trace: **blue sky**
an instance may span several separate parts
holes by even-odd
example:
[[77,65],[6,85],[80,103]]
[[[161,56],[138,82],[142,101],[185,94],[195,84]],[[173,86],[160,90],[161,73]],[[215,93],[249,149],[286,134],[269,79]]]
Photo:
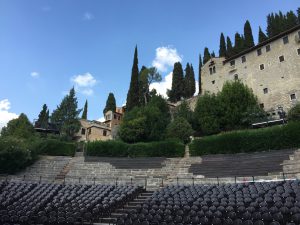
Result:
[[79,103],[79,107],[83,107],[85,100],[89,101],[88,119],[98,119],[102,117],[102,112],[109,92],[114,92],[118,106],[125,103],[129,84],[135,44],[138,46],[139,68],[143,65],[149,66],[154,65],[158,66],[163,77],[168,77],[160,84],[153,85],[162,93],[170,85],[172,65],[175,61],[181,61],[185,67],[186,62],[192,63],[197,73],[198,67],[198,56],[206,46],[218,53],[220,31],[233,39],[235,31],[242,32],[244,23],[248,19],[251,24],[255,40],[257,40],[258,28],[259,24],[265,31],[266,25],[266,15],[271,12],[295,10],[300,6],[299,1],[287,0],[218,1],[214,0],[208,1],[191,0],[187,1],[169,0],[76,0],[0,0],[0,126],[4,125],[7,121],[23,112],[27,114],[31,121],[37,117],[44,103],[53,111],[71,87],[75,86]]

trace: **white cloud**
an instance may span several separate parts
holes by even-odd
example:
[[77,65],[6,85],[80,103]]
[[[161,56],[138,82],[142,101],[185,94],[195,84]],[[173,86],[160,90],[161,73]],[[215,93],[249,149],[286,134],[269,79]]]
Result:
[[89,21],[94,19],[94,15],[93,14],[89,12],[85,12],[83,16],[84,21],[85,20],[88,20]]
[[[164,80],[159,83],[154,83],[150,84],[150,85],[149,89],[152,90],[152,89],[156,89],[157,93],[165,97],[166,98],[168,98],[167,93],[167,89],[171,89],[172,85],[172,79],[173,73],[171,72],[165,76]],[[198,85],[198,81],[195,81],[196,88],[196,92],[195,92],[194,96],[198,94],[199,89]]]
[[40,75],[38,72],[34,71],[30,73],[31,77],[36,78],[38,78]]
[[87,72],[87,73],[81,75],[81,74],[73,76],[71,79],[71,82],[75,85],[75,89],[79,92],[85,95],[93,95],[93,91],[92,87],[97,83],[97,81],[93,76],[93,75]]
[[158,82],[150,84],[150,85],[149,89],[152,90],[152,89],[156,89],[157,93],[167,98],[167,89],[171,89],[172,84],[172,80],[173,72],[171,72],[167,75],[166,75],[164,79],[159,83]]
[[175,62],[181,62],[182,60],[182,56],[179,55],[176,48],[173,48],[169,46],[164,46],[162,47],[158,47],[156,50],[156,56],[152,63],[152,66],[156,67],[160,72],[167,72],[168,68],[173,66]]
[[103,122],[105,121],[105,118],[103,117],[100,118],[96,121]]
[[18,115],[14,113],[9,112],[10,107],[10,103],[8,99],[5,99],[0,101],[0,129],[1,131],[2,127],[6,126],[7,122],[13,119],[18,118]]

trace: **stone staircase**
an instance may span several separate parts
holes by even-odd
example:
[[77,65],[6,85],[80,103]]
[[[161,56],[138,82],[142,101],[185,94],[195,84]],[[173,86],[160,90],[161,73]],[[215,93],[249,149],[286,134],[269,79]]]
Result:
[[144,191],[136,198],[132,201],[129,202],[121,208],[116,209],[115,211],[110,214],[110,216],[103,218],[100,219],[100,223],[94,223],[94,225],[107,224],[116,224],[117,220],[117,218],[121,217],[126,214],[128,210],[135,209],[138,204],[141,204],[146,200],[151,197],[154,192],[155,191]]

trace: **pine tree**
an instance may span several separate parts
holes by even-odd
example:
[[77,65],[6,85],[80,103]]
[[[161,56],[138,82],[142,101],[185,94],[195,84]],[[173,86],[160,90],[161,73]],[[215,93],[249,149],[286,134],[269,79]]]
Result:
[[226,57],[227,53],[226,46],[225,38],[223,33],[222,32],[220,38],[219,53],[219,57]]
[[233,56],[233,48],[231,40],[227,35],[227,41],[226,39],[227,45],[227,57],[229,57]]
[[84,106],[84,109],[82,115],[82,119],[83,119],[87,120],[87,114],[88,108],[88,104],[87,99]]
[[57,125],[57,127],[62,135],[66,137],[67,139],[71,140],[74,136],[79,130],[80,128],[79,115],[81,111],[77,109],[78,103],[77,99],[75,95],[75,91],[74,86],[70,91],[68,95],[65,96],[59,106],[58,106],[56,110],[54,110],[51,116],[51,122]]
[[259,43],[261,43],[267,40],[268,38],[264,33],[259,25],[259,35],[258,39]]
[[182,66],[180,62],[176,62],[174,65],[172,81],[172,85],[171,90],[168,90],[168,94],[167,92],[170,101],[172,102],[176,102],[180,100],[183,96],[184,81],[183,72]]
[[139,105],[140,98],[139,95],[139,75],[138,62],[138,58],[137,45],[135,48],[133,64],[132,69],[130,85],[127,96],[127,101],[126,105],[127,111],[129,111],[134,108],[134,107]]
[[203,94],[202,93],[202,80],[201,76],[202,70],[202,58],[200,54],[199,56],[199,63],[198,78],[199,91],[199,95]]
[[108,111],[110,111],[115,112],[116,110],[116,101],[113,93],[109,93],[106,103],[106,105],[103,111],[103,115],[104,114]]
[[204,50],[203,64],[204,64],[210,60],[211,58],[211,56],[208,48],[206,46]]
[[245,40],[244,45],[245,48],[250,48],[254,46],[255,45],[254,42],[252,31],[252,29],[249,21],[248,20],[245,22],[244,29],[244,36]]
[[36,127],[46,129],[48,128],[49,116],[49,111],[46,104],[44,104],[40,113],[39,114],[38,119],[35,124]]

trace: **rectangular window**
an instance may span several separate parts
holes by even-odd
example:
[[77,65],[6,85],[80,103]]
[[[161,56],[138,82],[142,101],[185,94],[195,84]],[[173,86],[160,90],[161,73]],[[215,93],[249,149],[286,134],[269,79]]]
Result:
[[291,94],[290,97],[291,100],[296,100],[296,94],[294,93],[295,94]]
[[246,62],[246,56],[243,56],[241,57],[242,63]]
[[213,68],[213,73],[216,73],[216,69],[214,65]]
[[238,80],[238,74],[235,74],[234,76],[234,80]]
[[212,84],[215,84],[215,80],[214,81],[213,79]]
[[259,57],[262,53],[262,50],[261,49],[257,49],[257,54]]
[[91,127],[88,131],[88,134],[91,134]]
[[106,136],[107,135],[107,131],[105,130],[103,130],[103,136]]
[[266,52],[269,52],[271,49],[270,45],[267,45],[266,48]]
[[210,74],[211,76],[213,72],[211,67],[210,69],[209,67]]
[[81,134],[84,135],[85,135],[86,131],[83,127],[81,130]]
[[117,119],[116,115],[114,113],[114,119]]
[[283,37],[283,43],[285,44],[289,43],[289,41],[288,36],[284,36],[286,37]]
[[284,56],[280,56],[279,59],[280,62],[283,62],[284,60]]
[[235,64],[235,60],[231,60],[233,61],[230,61],[230,66],[234,66]]
[[264,103],[262,103],[258,105],[261,107],[259,108],[264,109]]
[[298,35],[300,38],[300,31],[298,31]]
[[260,70],[264,70],[264,64],[261,64],[260,66]]
[[300,48],[298,48],[297,51],[298,55],[300,55]]
[[268,92],[268,88],[264,88],[263,91],[264,94],[267,94]]

